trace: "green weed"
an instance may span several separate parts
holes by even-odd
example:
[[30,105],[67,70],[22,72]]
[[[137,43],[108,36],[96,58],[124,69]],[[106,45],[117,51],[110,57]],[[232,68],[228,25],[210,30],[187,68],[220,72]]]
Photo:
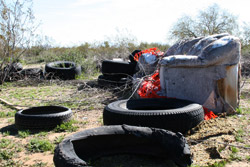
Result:
[[12,141],[10,139],[6,139],[4,138],[0,140],[0,148],[6,148],[12,144]]
[[241,161],[243,159],[234,153],[231,154],[230,155],[230,160],[233,161]]
[[246,158],[246,160],[250,162],[250,156],[248,155],[244,158]]
[[245,133],[243,129],[242,128],[238,130],[237,131],[235,135],[235,140],[238,142],[244,142],[242,138],[243,137],[245,136],[244,132]]
[[241,114],[242,116],[243,112],[242,108],[236,108],[236,110],[237,114]]
[[8,122],[10,124],[12,124],[16,121],[12,118],[10,119],[9,117]]
[[228,162],[224,160],[222,161],[216,162],[213,164],[209,164],[208,167],[225,167],[227,163]]
[[44,131],[40,132],[34,136],[38,137],[46,137],[48,134],[48,132]]
[[33,152],[41,152],[52,151],[54,150],[54,146],[49,140],[34,138],[35,139],[31,139],[29,143],[28,142],[27,147],[28,151]]
[[36,161],[36,163],[29,167],[45,167],[49,164],[47,163],[45,163],[40,161]]
[[62,142],[62,141],[65,137],[65,135],[61,135],[61,136],[55,138],[54,140],[54,144],[58,144]]
[[57,125],[57,127],[53,130],[56,132],[73,132],[77,130],[79,128],[73,124],[77,123],[76,122],[75,120],[70,120],[70,121],[62,123],[63,124]]
[[0,150],[0,160],[7,160],[12,159],[13,155],[14,155],[14,151],[10,150]]
[[231,148],[232,153],[236,153],[239,152],[238,148],[237,148],[233,146]]
[[16,112],[0,112],[0,118],[14,117]]
[[6,132],[2,132],[2,135],[5,137],[10,135],[10,131],[4,131]]
[[25,131],[18,131],[18,137],[23,138],[25,138],[29,136],[30,134],[31,133],[27,130]]

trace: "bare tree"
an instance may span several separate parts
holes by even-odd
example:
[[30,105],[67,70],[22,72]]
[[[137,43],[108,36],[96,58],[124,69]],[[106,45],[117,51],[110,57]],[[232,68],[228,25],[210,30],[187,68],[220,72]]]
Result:
[[32,9],[32,0],[0,0],[0,84],[3,83],[6,78],[9,74],[11,69],[12,64],[16,62],[20,57],[27,49],[30,45],[32,41],[32,37],[34,36],[34,32],[37,27],[34,22],[35,20]]
[[205,10],[199,12],[197,16],[193,18],[191,18],[191,16],[186,15],[181,18],[173,25],[171,31],[170,29],[169,35],[170,39],[177,39],[177,40],[190,38],[215,34],[227,32],[231,34],[238,32],[238,30],[237,17],[233,15],[226,10],[222,10],[217,4],[213,4],[215,5],[210,6]]

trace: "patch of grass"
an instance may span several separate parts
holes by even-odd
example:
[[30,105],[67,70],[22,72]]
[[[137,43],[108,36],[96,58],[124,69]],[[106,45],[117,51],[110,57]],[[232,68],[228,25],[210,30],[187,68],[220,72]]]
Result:
[[0,118],[14,117],[16,112],[16,111],[12,112],[0,112]]
[[225,146],[222,146],[218,148],[218,151],[221,153],[225,148]]
[[233,161],[241,161],[243,159],[237,155],[233,153],[231,154],[230,155],[230,160]]
[[5,149],[6,150],[0,150],[0,160],[7,160],[12,159],[13,155],[14,155],[14,151]]
[[15,120],[12,118],[10,119],[8,119],[8,123],[10,124],[14,124]]
[[244,158],[249,162],[250,162],[250,156],[248,155]]
[[44,131],[40,132],[34,136],[38,137],[46,137],[48,134],[48,132]]
[[224,160],[222,161],[216,162],[213,164],[209,164],[208,167],[225,167],[227,163],[228,162]]
[[54,149],[54,145],[48,140],[35,138],[33,139],[31,139],[29,143],[28,143],[26,147],[27,147],[28,151],[33,152],[41,152],[52,151],[52,153]]
[[5,137],[10,135],[10,131],[5,131],[7,132],[3,132],[2,135]]
[[232,153],[234,153],[234,154],[238,152],[239,152],[238,148],[234,147],[233,145],[231,148]]
[[47,163],[45,163],[40,161],[35,161],[37,162],[29,167],[45,167],[49,164]]
[[55,138],[54,140],[54,144],[58,144],[62,142],[62,141],[65,137],[65,135],[61,135],[61,136]]
[[245,141],[241,138],[245,136],[244,132],[245,134],[245,132],[242,127],[241,129],[237,130],[235,136],[235,140],[238,142],[243,142]]
[[57,125],[57,127],[53,130],[56,132],[72,132],[76,131],[79,127],[74,125],[76,123],[78,123],[74,120],[70,120],[70,121],[63,123],[59,125]]
[[25,164],[21,161],[17,160],[16,161],[11,159],[8,159],[8,160],[1,162],[1,167],[23,167],[24,165]]
[[30,131],[28,130],[24,131],[18,131],[18,137],[23,138],[25,138],[29,136],[30,135]]
[[4,138],[0,140],[0,148],[6,148],[12,144],[12,141],[10,139],[6,139]]
[[243,112],[242,108],[236,108],[237,115],[238,114],[243,114]]

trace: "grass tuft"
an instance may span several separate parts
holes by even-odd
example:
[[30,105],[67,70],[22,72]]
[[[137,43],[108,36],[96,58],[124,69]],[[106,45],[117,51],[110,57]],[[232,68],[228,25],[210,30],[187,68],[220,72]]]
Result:
[[54,149],[54,145],[48,140],[35,138],[33,139],[31,139],[29,143],[28,142],[27,147],[28,151],[33,152],[41,152],[52,151],[52,153]]
[[70,120],[70,121],[63,123],[59,125],[57,125],[57,127],[53,130],[56,132],[74,132],[75,131],[80,127],[73,125],[77,122],[74,120]]

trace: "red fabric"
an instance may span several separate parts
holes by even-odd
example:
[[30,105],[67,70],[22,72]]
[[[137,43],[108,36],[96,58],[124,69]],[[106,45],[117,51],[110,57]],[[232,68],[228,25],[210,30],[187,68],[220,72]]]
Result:
[[137,92],[141,98],[167,98],[164,96],[160,96],[156,93],[161,90],[160,81],[159,72],[157,69],[154,74],[144,79],[144,80],[141,84]]
[[134,59],[134,60],[138,61],[140,56],[145,53],[149,53],[156,56],[161,56],[165,53],[161,52],[158,48],[151,48],[144,50],[135,54]]
[[217,117],[219,117],[213,113],[214,112],[210,110],[205,107],[203,107],[204,111],[205,116],[204,114],[204,120],[215,119]]

